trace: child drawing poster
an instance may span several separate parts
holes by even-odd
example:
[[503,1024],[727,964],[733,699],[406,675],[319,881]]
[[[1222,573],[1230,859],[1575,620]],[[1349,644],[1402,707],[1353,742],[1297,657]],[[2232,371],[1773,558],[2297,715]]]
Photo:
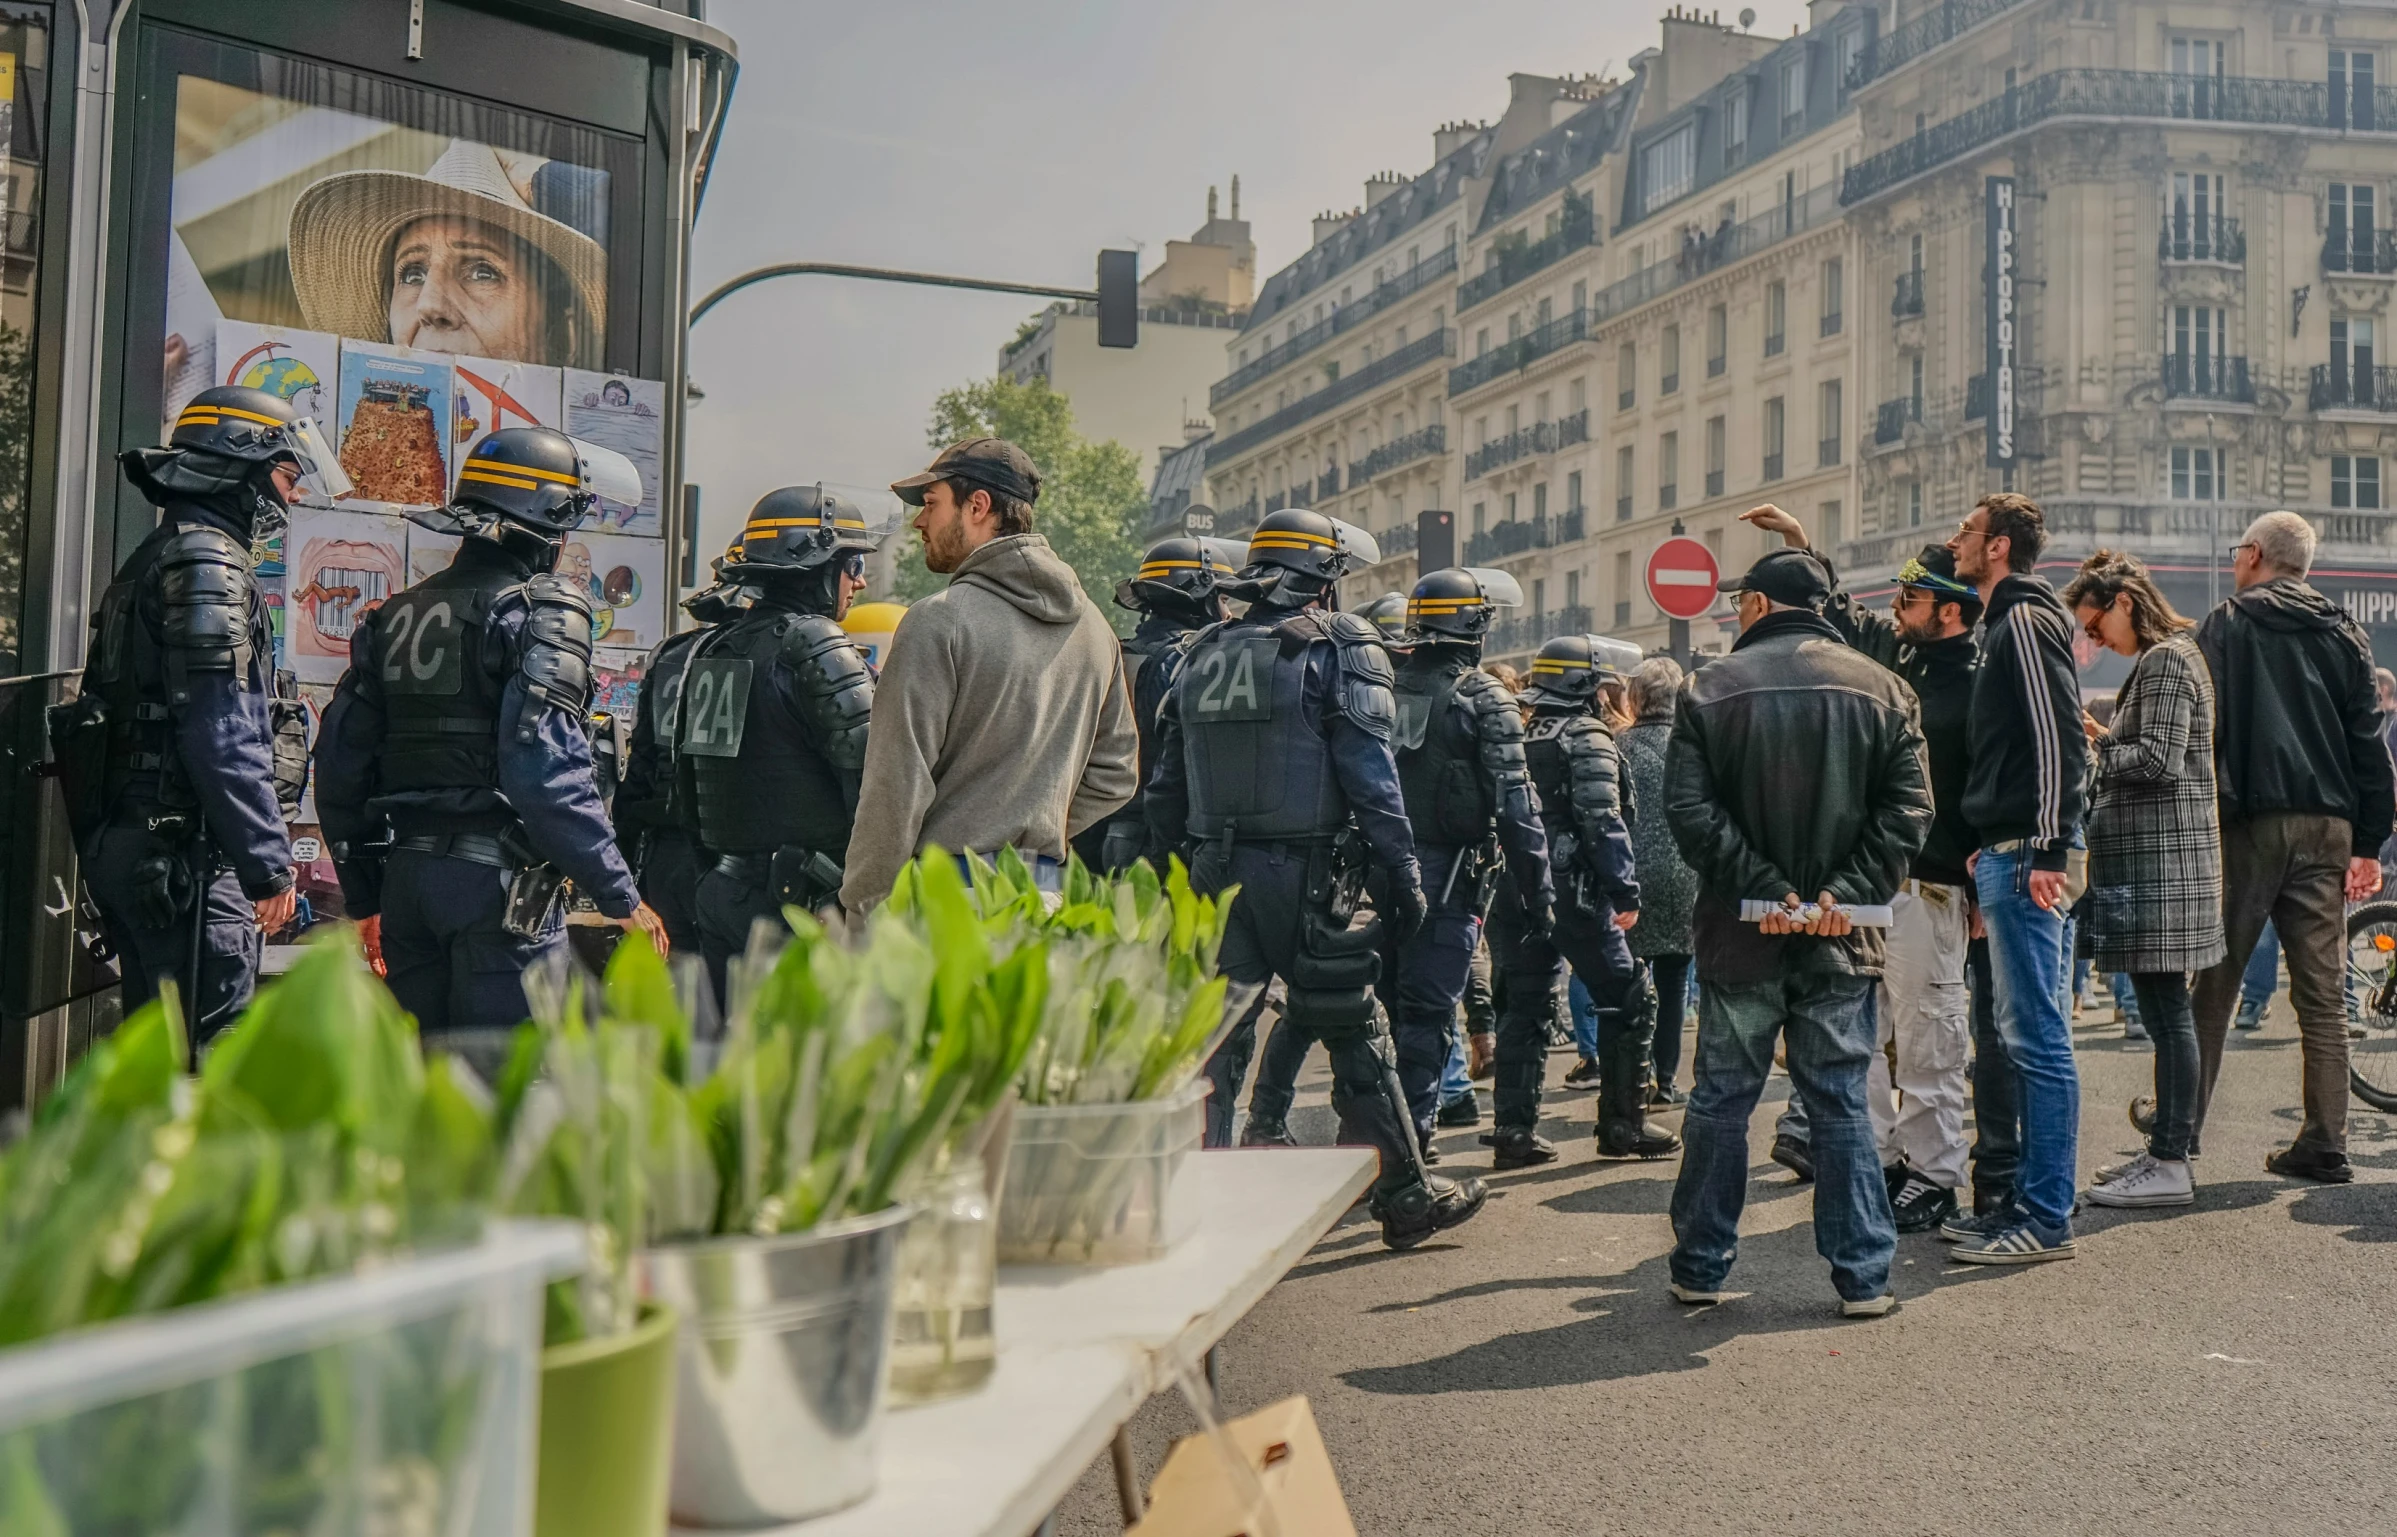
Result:
[[405,585],[407,525],[402,519],[340,510],[297,509],[285,537],[287,662],[302,683],[336,683],[348,666],[351,638],[361,620]]
[[453,409],[452,359],[447,355],[345,340],[341,345],[338,460],[355,487],[343,506],[371,512],[441,505],[448,500],[452,458],[448,441]]
[[587,526],[608,533],[663,537],[661,487],[665,392],[663,382],[568,368],[564,370],[564,431],[622,454],[638,469],[642,483],[642,500],[638,507],[602,500]]
[[540,426],[560,428],[563,420],[563,383],[561,370],[522,362],[462,356],[455,359],[454,420],[451,467],[452,477],[473,445],[484,435],[501,429]]
[[556,568],[558,574],[580,584],[588,593],[597,612],[593,638],[598,645],[646,651],[665,637],[664,550],[662,541],[578,530],[566,536]]
[[610,714],[624,723],[628,732],[636,722],[639,687],[644,675],[648,652],[641,650],[605,647],[595,650],[593,670],[595,682],[593,710]]
[[253,576],[268,609],[275,668],[286,668],[286,596],[285,531],[280,530],[263,540],[254,542],[252,548]]
[[[218,367],[214,383],[260,389],[286,400],[298,415],[314,417],[330,435],[336,414],[341,340],[329,334],[225,319],[217,323],[214,356]],[[302,480],[299,501],[316,507],[333,505],[313,477]]]

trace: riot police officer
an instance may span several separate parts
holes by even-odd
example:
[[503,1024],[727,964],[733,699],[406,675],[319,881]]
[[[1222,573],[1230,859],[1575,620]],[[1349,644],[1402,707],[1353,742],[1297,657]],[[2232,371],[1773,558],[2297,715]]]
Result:
[[[1453,1046],[1455,1011],[1465,993],[1490,891],[1501,862],[1530,935],[1549,933],[1552,904],[1548,844],[1527,776],[1523,719],[1513,694],[1480,667],[1484,639],[1500,608],[1521,605],[1521,586],[1503,570],[1452,567],[1426,574],[1415,586],[1408,605],[1412,644],[1397,666],[1396,760],[1431,910],[1423,931],[1391,954],[1386,975],[1400,1075],[1420,1138],[1431,1137],[1443,1070]],[[1494,1140],[1496,1168],[1509,1169],[1552,1161],[1556,1151],[1530,1127],[1501,1117]]]
[[323,719],[317,750],[318,808],[351,914],[360,918],[394,993],[427,1035],[481,1063],[492,1062],[525,1012],[524,968],[565,947],[561,881],[568,880],[621,927],[646,929],[663,949],[667,937],[622,860],[595,781],[588,729],[594,610],[588,593],[553,572],[561,541],[586,515],[597,494],[638,502],[638,474],[619,455],[544,427],[491,432],[474,445],[461,465],[455,505],[426,519],[465,535],[449,567],[389,598],[353,631],[350,664]]
[[1498,1033],[1495,1089],[1498,1137],[1537,1126],[1547,1035],[1565,960],[1590,993],[1598,1021],[1599,1095],[1597,1152],[1605,1158],[1661,1158],[1679,1150],[1679,1138],[1645,1118],[1649,1042],[1642,1029],[1647,969],[1631,956],[1624,933],[1636,922],[1640,897],[1627,825],[1635,811],[1611,731],[1595,711],[1600,682],[1622,682],[1640,659],[1638,648],[1599,636],[1573,635],[1550,640],[1537,652],[1523,699],[1532,706],[1526,748],[1528,772],[1546,825],[1557,896],[1552,935],[1542,936],[1537,919],[1504,891],[1491,915],[1493,953],[1507,977],[1507,998]]
[[1371,624],[1380,632],[1386,646],[1393,648],[1404,646],[1408,641],[1408,595],[1394,590],[1368,601],[1356,611],[1359,617]]
[[698,923],[709,974],[722,999],[725,961],[745,948],[756,919],[776,919],[785,906],[813,909],[838,895],[861,783],[875,682],[860,652],[839,621],[864,583],[864,563],[888,525],[872,526],[860,507],[815,485],[771,491],[752,508],[737,554],[722,574],[753,594],[748,612],[711,632],[694,653],[681,700],[680,771],[688,776],[699,841],[719,857],[698,885]]
[[700,946],[696,912],[697,882],[714,859],[698,843],[678,782],[676,746],[681,693],[695,649],[709,631],[742,613],[749,601],[741,587],[721,580],[722,569],[738,548],[738,543],[714,564],[720,580],[685,599],[681,607],[700,627],[666,636],[649,654],[638,690],[626,768],[611,809],[618,837],[643,899],[657,911],[675,950],[697,952]]
[[[1146,797],[1152,833],[1162,843],[1194,846],[1193,884],[1204,893],[1239,885],[1218,960],[1225,975],[1240,983],[1287,982],[1285,1024],[1323,1041],[1330,1055],[1344,1137],[1377,1147],[1382,1169],[1370,1200],[1388,1246],[1405,1249],[1472,1217],[1487,1198],[1479,1181],[1435,1179],[1424,1164],[1373,990],[1380,968],[1380,923],[1392,924],[1402,939],[1420,929],[1426,906],[1389,744],[1395,715],[1390,662],[1370,624],[1327,609],[1342,571],[1375,558],[1369,535],[1309,509],[1287,509],[1268,515],[1254,532],[1233,596],[1251,603],[1242,619],[1211,626],[1194,637],[1160,716],[1158,763]],[[1232,1101],[1254,1043],[1254,1008],[1210,1062],[1209,1143],[1228,1141]],[[1383,917],[1352,928],[1357,892],[1369,862],[1385,881]]]
[[[1132,636],[1121,643],[1139,742],[1139,784],[1145,787],[1156,762],[1155,723],[1164,698],[1178,672],[1183,655],[1181,643],[1202,628],[1229,617],[1219,584],[1234,577],[1245,558],[1245,548],[1231,541],[1197,537],[1175,537],[1150,545],[1133,577],[1119,582],[1113,599],[1117,605],[1142,615]],[[1137,789],[1131,802],[1075,839],[1076,851],[1088,865],[1114,872],[1161,851],[1150,848],[1142,791]]]
[[262,939],[291,919],[297,898],[286,820],[297,808],[306,770],[304,719],[288,676],[275,674],[269,612],[252,576],[252,544],[278,529],[303,474],[338,493],[348,488],[315,425],[269,391],[224,385],[204,390],[180,412],[166,447],[128,451],[120,461],[129,480],[162,511],[159,526],[136,546],[101,599],[81,696],[52,715],[53,736],[85,881],[119,962],[128,1013],[175,980],[194,1049],[236,1017],[253,993]]

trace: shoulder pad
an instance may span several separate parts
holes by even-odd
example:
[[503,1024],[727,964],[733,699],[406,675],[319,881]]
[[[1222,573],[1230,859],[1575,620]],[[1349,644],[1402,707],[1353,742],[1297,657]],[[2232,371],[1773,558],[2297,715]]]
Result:
[[1382,633],[1369,622],[1354,614],[1342,612],[1325,615],[1323,625],[1327,637],[1344,646],[1371,644],[1378,648],[1382,643]]
[[579,720],[587,713],[591,701],[594,610],[587,593],[555,574],[541,574],[503,596],[497,607],[504,608],[512,600],[521,602],[529,609],[519,647],[518,672],[526,684],[526,713],[515,725],[519,740],[531,741],[535,730],[531,712],[536,701],[570,712]]
[[[1390,657],[1379,641],[1379,632],[1365,622],[1346,615],[1333,615],[1328,630],[1336,648],[1337,670],[1333,682],[1333,703],[1343,716],[1378,740],[1390,741],[1397,723],[1395,672]],[[1354,631],[1344,631],[1341,620],[1356,626]]]
[[186,671],[236,671],[245,660],[250,638],[249,607],[253,581],[247,550],[225,532],[205,525],[186,525],[170,536],[159,553],[156,569],[161,603],[162,639]]
[[874,679],[854,641],[836,622],[822,615],[795,615],[781,633],[779,658],[788,680],[789,696],[803,726],[835,769],[849,775],[861,775],[874,696]]

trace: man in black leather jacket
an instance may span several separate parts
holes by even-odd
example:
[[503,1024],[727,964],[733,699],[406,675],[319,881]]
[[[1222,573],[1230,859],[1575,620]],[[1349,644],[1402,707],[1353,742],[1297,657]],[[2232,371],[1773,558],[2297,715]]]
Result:
[[[1778,550],[1724,586],[1737,591],[1742,634],[1730,655],[1695,674],[1682,694],[1666,762],[1664,810],[1678,846],[1701,881],[1693,921],[1702,1010],[1693,1090],[1684,1121],[1685,1154],[1671,1205],[1677,1241],[1670,1262],[1673,1296],[1692,1305],[1723,1300],[1749,1175],[1747,1128],[1783,1032],[1792,1080],[1813,1111],[1816,1241],[1850,1316],[1886,1313],[1895,1228],[1865,1105],[1866,1070],[1876,1040],[1872,994],[1886,957],[1881,931],[1854,926],[1845,906],[1889,903],[1930,829],[1934,815],[1917,703],[1900,678],[1856,652],[1818,610],[1831,593],[1828,570],[1804,551]],[[1741,923],[1740,903],[1755,898],[1780,905],[1753,928]]]

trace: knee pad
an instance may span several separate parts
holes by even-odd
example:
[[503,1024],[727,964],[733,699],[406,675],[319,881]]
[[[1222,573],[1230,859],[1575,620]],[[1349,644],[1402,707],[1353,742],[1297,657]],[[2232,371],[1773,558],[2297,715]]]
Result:
[[1370,1033],[1376,1020],[1375,1001],[1369,988],[1363,986],[1333,990],[1305,988],[1294,985],[1290,989],[1284,1017],[1291,1023],[1328,1042],[1331,1038],[1352,1033]]

